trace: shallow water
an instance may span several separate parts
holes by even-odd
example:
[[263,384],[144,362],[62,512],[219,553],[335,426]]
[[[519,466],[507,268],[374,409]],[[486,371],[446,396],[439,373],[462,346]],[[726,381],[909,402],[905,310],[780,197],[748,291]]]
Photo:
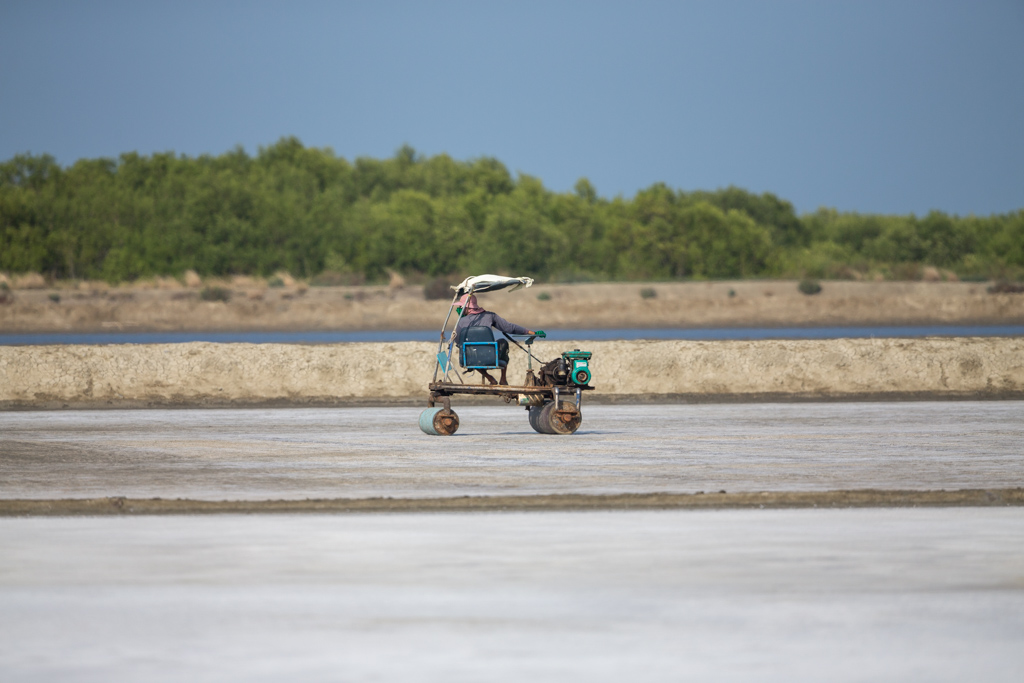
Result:
[[[939,325],[933,326],[807,327],[757,328],[628,328],[606,329],[547,329],[548,340],[581,340],[600,341],[654,339],[691,340],[822,339],[851,338],[906,338],[935,336],[958,337],[983,336],[1010,337],[1024,336],[1024,325]],[[430,330],[371,331],[213,332],[147,332],[0,334],[0,345],[109,344],[140,344],[206,342],[229,343],[294,343],[315,344],[373,342],[437,341],[439,331]]]

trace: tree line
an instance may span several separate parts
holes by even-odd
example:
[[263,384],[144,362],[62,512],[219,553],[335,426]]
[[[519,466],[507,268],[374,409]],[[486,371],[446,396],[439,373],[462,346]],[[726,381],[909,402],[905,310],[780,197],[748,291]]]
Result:
[[962,217],[934,211],[925,216],[864,214],[824,209],[798,216],[792,204],[769,193],[758,195],[739,188],[686,192],[657,183],[629,198],[602,198],[585,178],[569,193],[550,192],[536,177],[512,174],[495,158],[456,161],[444,154],[425,158],[406,145],[389,159],[358,158],[352,163],[326,149],[304,147],[296,138],[285,138],[250,155],[240,148],[217,156],[125,153],[117,159],[84,159],[64,168],[48,155],[20,155],[0,164],[0,272],[40,272],[54,279],[100,279],[116,282],[195,271],[204,276],[269,275],[280,270],[326,282],[377,281],[390,270],[423,277],[502,271],[556,281],[790,277],[862,277],[913,278],[927,265],[964,278],[1020,279],[1024,274],[1024,210],[999,215]]

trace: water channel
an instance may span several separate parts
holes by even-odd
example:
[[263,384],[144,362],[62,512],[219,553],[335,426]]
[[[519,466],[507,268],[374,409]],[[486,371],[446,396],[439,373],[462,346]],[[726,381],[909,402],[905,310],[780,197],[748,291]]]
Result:
[[[683,340],[829,339],[858,338],[968,337],[973,336],[1012,337],[1024,336],[1024,325],[932,325],[928,326],[794,327],[766,328],[627,328],[605,329],[547,329],[548,339],[555,341],[576,340],[602,341],[652,339]],[[376,342],[437,341],[437,330],[377,330],[373,331],[283,331],[195,332],[131,332],[0,334],[0,345],[107,344],[146,344],[200,342],[235,343],[284,343],[319,344]]]

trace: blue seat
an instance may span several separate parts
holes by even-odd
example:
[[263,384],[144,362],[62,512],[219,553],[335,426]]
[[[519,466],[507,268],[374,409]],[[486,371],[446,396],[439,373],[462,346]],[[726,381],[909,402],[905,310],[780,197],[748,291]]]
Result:
[[485,326],[473,326],[465,329],[460,336],[460,361],[463,368],[470,369],[496,369],[507,366],[507,352],[504,359],[499,352],[499,344],[494,338],[492,328]]

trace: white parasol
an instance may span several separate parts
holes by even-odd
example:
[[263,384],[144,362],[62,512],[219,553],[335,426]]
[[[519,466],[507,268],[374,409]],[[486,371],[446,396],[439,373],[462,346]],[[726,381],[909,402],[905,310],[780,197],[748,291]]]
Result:
[[508,288],[512,291],[524,287],[532,286],[534,279],[527,277],[507,277],[491,274],[485,274],[467,278],[459,284],[452,286],[457,296],[468,293],[495,291]]

